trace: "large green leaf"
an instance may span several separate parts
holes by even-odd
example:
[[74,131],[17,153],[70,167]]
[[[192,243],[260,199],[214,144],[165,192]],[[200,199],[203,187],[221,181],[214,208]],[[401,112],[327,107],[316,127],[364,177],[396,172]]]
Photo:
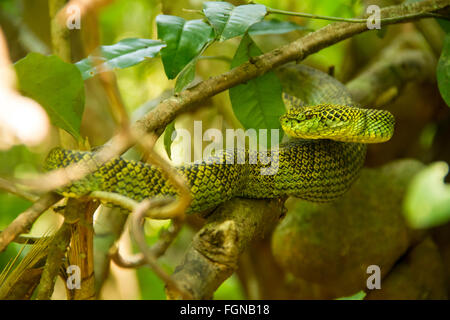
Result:
[[444,184],[443,179],[448,174],[448,165],[444,162],[438,162],[428,166],[416,175],[408,188],[404,203],[405,212],[407,220],[412,227],[419,228],[427,228],[440,225],[450,221],[450,185]]
[[167,15],[158,15],[156,19],[158,30],[158,38],[162,39],[167,45],[161,52],[161,56],[166,74],[169,79],[174,79],[181,70],[192,60],[198,56],[207,45],[210,42],[214,39],[214,32],[211,26],[202,20],[193,20],[187,21],[179,17]]
[[244,35],[252,25],[262,20],[268,12],[264,5],[256,4],[243,5],[235,7],[235,6],[227,2],[216,1],[218,2],[203,2],[203,11],[208,20],[214,28],[216,39],[220,39],[222,41],[238,36]]
[[442,97],[448,106],[450,106],[450,32],[447,32],[444,40],[442,52],[437,65],[437,77],[438,87]]
[[[282,139],[281,128],[279,117],[285,113],[285,108],[282,99],[282,87],[280,82],[275,73],[271,71],[257,78],[250,80],[246,83],[232,88],[229,91],[230,98],[235,115],[242,124],[245,129],[268,129],[268,137],[270,142],[270,129],[276,129],[280,130],[279,138]],[[242,39],[231,64],[232,68],[236,67],[249,60],[248,58],[263,54],[253,41],[250,36],[246,35]]]
[[[80,69],[84,80],[96,75],[101,70],[108,70],[116,68],[126,68],[137,64],[143,61],[147,58],[152,58],[156,56],[165,45],[161,41],[148,39],[128,38],[120,41],[115,44],[107,46],[101,46],[100,49],[101,57],[92,55],[74,64]],[[100,61],[100,65],[96,67],[94,60]]]
[[271,20],[264,20],[254,24],[248,29],[248,33],[251,35],[279,34],[287,33],[298,30],[312,30],[306,27],[287,21],[283,21],[275,19]]
[[56,56],[47,56],[37,53],[30,53],[24,58],[20,60],[15,64],[20,90],[23,94],[35,100],[45,109],[49,116],[52,123],[73,135],[76,139],[80,138],[80,129],[81,121],[84,109],[84,103],[85,97],[83,80],[80,72],[77,67],[72,64],[66,63]]

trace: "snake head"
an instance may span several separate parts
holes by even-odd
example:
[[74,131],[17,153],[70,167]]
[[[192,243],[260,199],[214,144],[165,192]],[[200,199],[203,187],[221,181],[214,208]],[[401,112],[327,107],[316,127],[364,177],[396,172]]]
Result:
[[332,139],[336,140],[347,133],[352,123],[351,118],[354,118],[354,108],[343,106],[324,104],[319,105],[303,107],[289,110],[286,114],[282,116],[280,120],[283,130],[290,136],[294,138],[311,139]]

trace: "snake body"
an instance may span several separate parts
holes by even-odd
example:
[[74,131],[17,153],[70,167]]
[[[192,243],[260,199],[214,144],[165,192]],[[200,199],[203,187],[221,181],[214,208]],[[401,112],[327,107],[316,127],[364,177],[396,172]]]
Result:
[[[366,143],[386,141],[392,136],[394,120],[390,112],[352,107],[353,101],[343,85],[333,78],[317,70],[299,65],[282,67],[281,72],[289,85],[285,85],[285,102],[292,107],[281,119],[282,127],[286,133],[297,138],[283,144],[269,152],[242,150],[226,150],[203,161],[176,167],[177,171],[187,179],[193,199],[187,213],[199,212],[212,208],[234,197],[257,198],[274,198],[282,196],[293,196],[312,201],[321,202],[334,200],[345,193],[357,176],[365,160]],[[66,197],[79,197],[95,190],[99,190],[122,194],[137,201],[161,195],[176,195],[176,191],[167,180],[161,170],[145,163],[117,157],[101,166],[94,172],[83,179],[57,191]],[[93,152],[82,152],[55,148],[49,154],[46,161],[46,169],[50,170],[67,166],[75,162],[92,160]],[[295,80],[295,86],[290,87],[290,80]]]

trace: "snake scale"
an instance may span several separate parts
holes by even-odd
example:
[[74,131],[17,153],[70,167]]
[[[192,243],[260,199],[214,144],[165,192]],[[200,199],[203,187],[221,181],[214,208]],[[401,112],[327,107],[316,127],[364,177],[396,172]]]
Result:
[[[282,196],[293,196],[312,201],[320,202],[331,201],[345,193],[357,176],[364,163],[367,143],[388,141],[393,134],[394,118],[388,111],[357,108],[343,85],[332,77],[318,70],[302,65],[286,65],[278,71],[283,77],[285,103],[292,108],[280,119],[283,130],[290,136],[294,138],[269,152],[241,150],[227,150],[206,160],[177,167],[177,171],[187,179],[191,189],[192,201],[187,213],[199,212],[212,208],[234,197],[257,198],[274,198]],[[176,191],[165,178],[161,170],[143,162],[127,160],[118,157],[101,166],[87,177],[57,191],[65,197],[79,197],[95,190],[99,190],[122,194],[137,201],[160,195],[176,195]],[[92,160],[93,153],[54,148],[49,154],[46,161],[46,170],[66,167],[72,163]],[[262,156],[270,157],[271,163],[277,163],[276,167],[273,171],[267,162],[262,161]],[[236,161],[244,158],[245,164],[240,164]],[[228,164],[226,160],[234,160],[234,164]],[[269,171],[261,175],[263,168]]]

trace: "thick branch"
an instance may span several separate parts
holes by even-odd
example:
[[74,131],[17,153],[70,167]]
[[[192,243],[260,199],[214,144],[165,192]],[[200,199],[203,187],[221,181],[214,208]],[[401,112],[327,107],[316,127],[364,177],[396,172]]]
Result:
[[[283,205],[284,201],[276,199],[272,200],[259,200],[241,199],[235,198],[219,207],[216,211],[209,216],[205,225],[195,236],[182,262],[176,269],[172,277],[182,288],[191,293],[194,299],[209,299],[224,280],[228,278],[237,268],[238,259],[246,247],[253,239],[264,236],[278,221],[283,214]],[[168,299],[181,299],[180,295],[174,290],[167,287],[166,291]]]
[[375,106],[384,104],[390,99],[395,98],[403,86],[410,81],[423,81],[433,77],[436,62],[431,52],[423,49],[423,40],[415,33],[397,37],[393,43],[383,51],[375,63],[357,77],[346,84],[354,100],[363,105],[375,104]]
[[[208,79],[189,89],[183,91],[177,96],[165,100],[135,124],[136,129],[150,132],[155,131],[159,133],[179,114],[188,108],[204,100],[239,84],[244,83],[290,61],[299,61],[316,52],[360,33],[368,31],[366,23],[334,23],[307,35],[289,44],[252,59],[248,62],[225,73]],[[419,2],[388,7],[381,9],[381,17],[385,18],[437,11],[450,6],[450,0],[427,0]],[[408,17],[403,20],[386,22],[383,25],[413,21],[415,18]]]

